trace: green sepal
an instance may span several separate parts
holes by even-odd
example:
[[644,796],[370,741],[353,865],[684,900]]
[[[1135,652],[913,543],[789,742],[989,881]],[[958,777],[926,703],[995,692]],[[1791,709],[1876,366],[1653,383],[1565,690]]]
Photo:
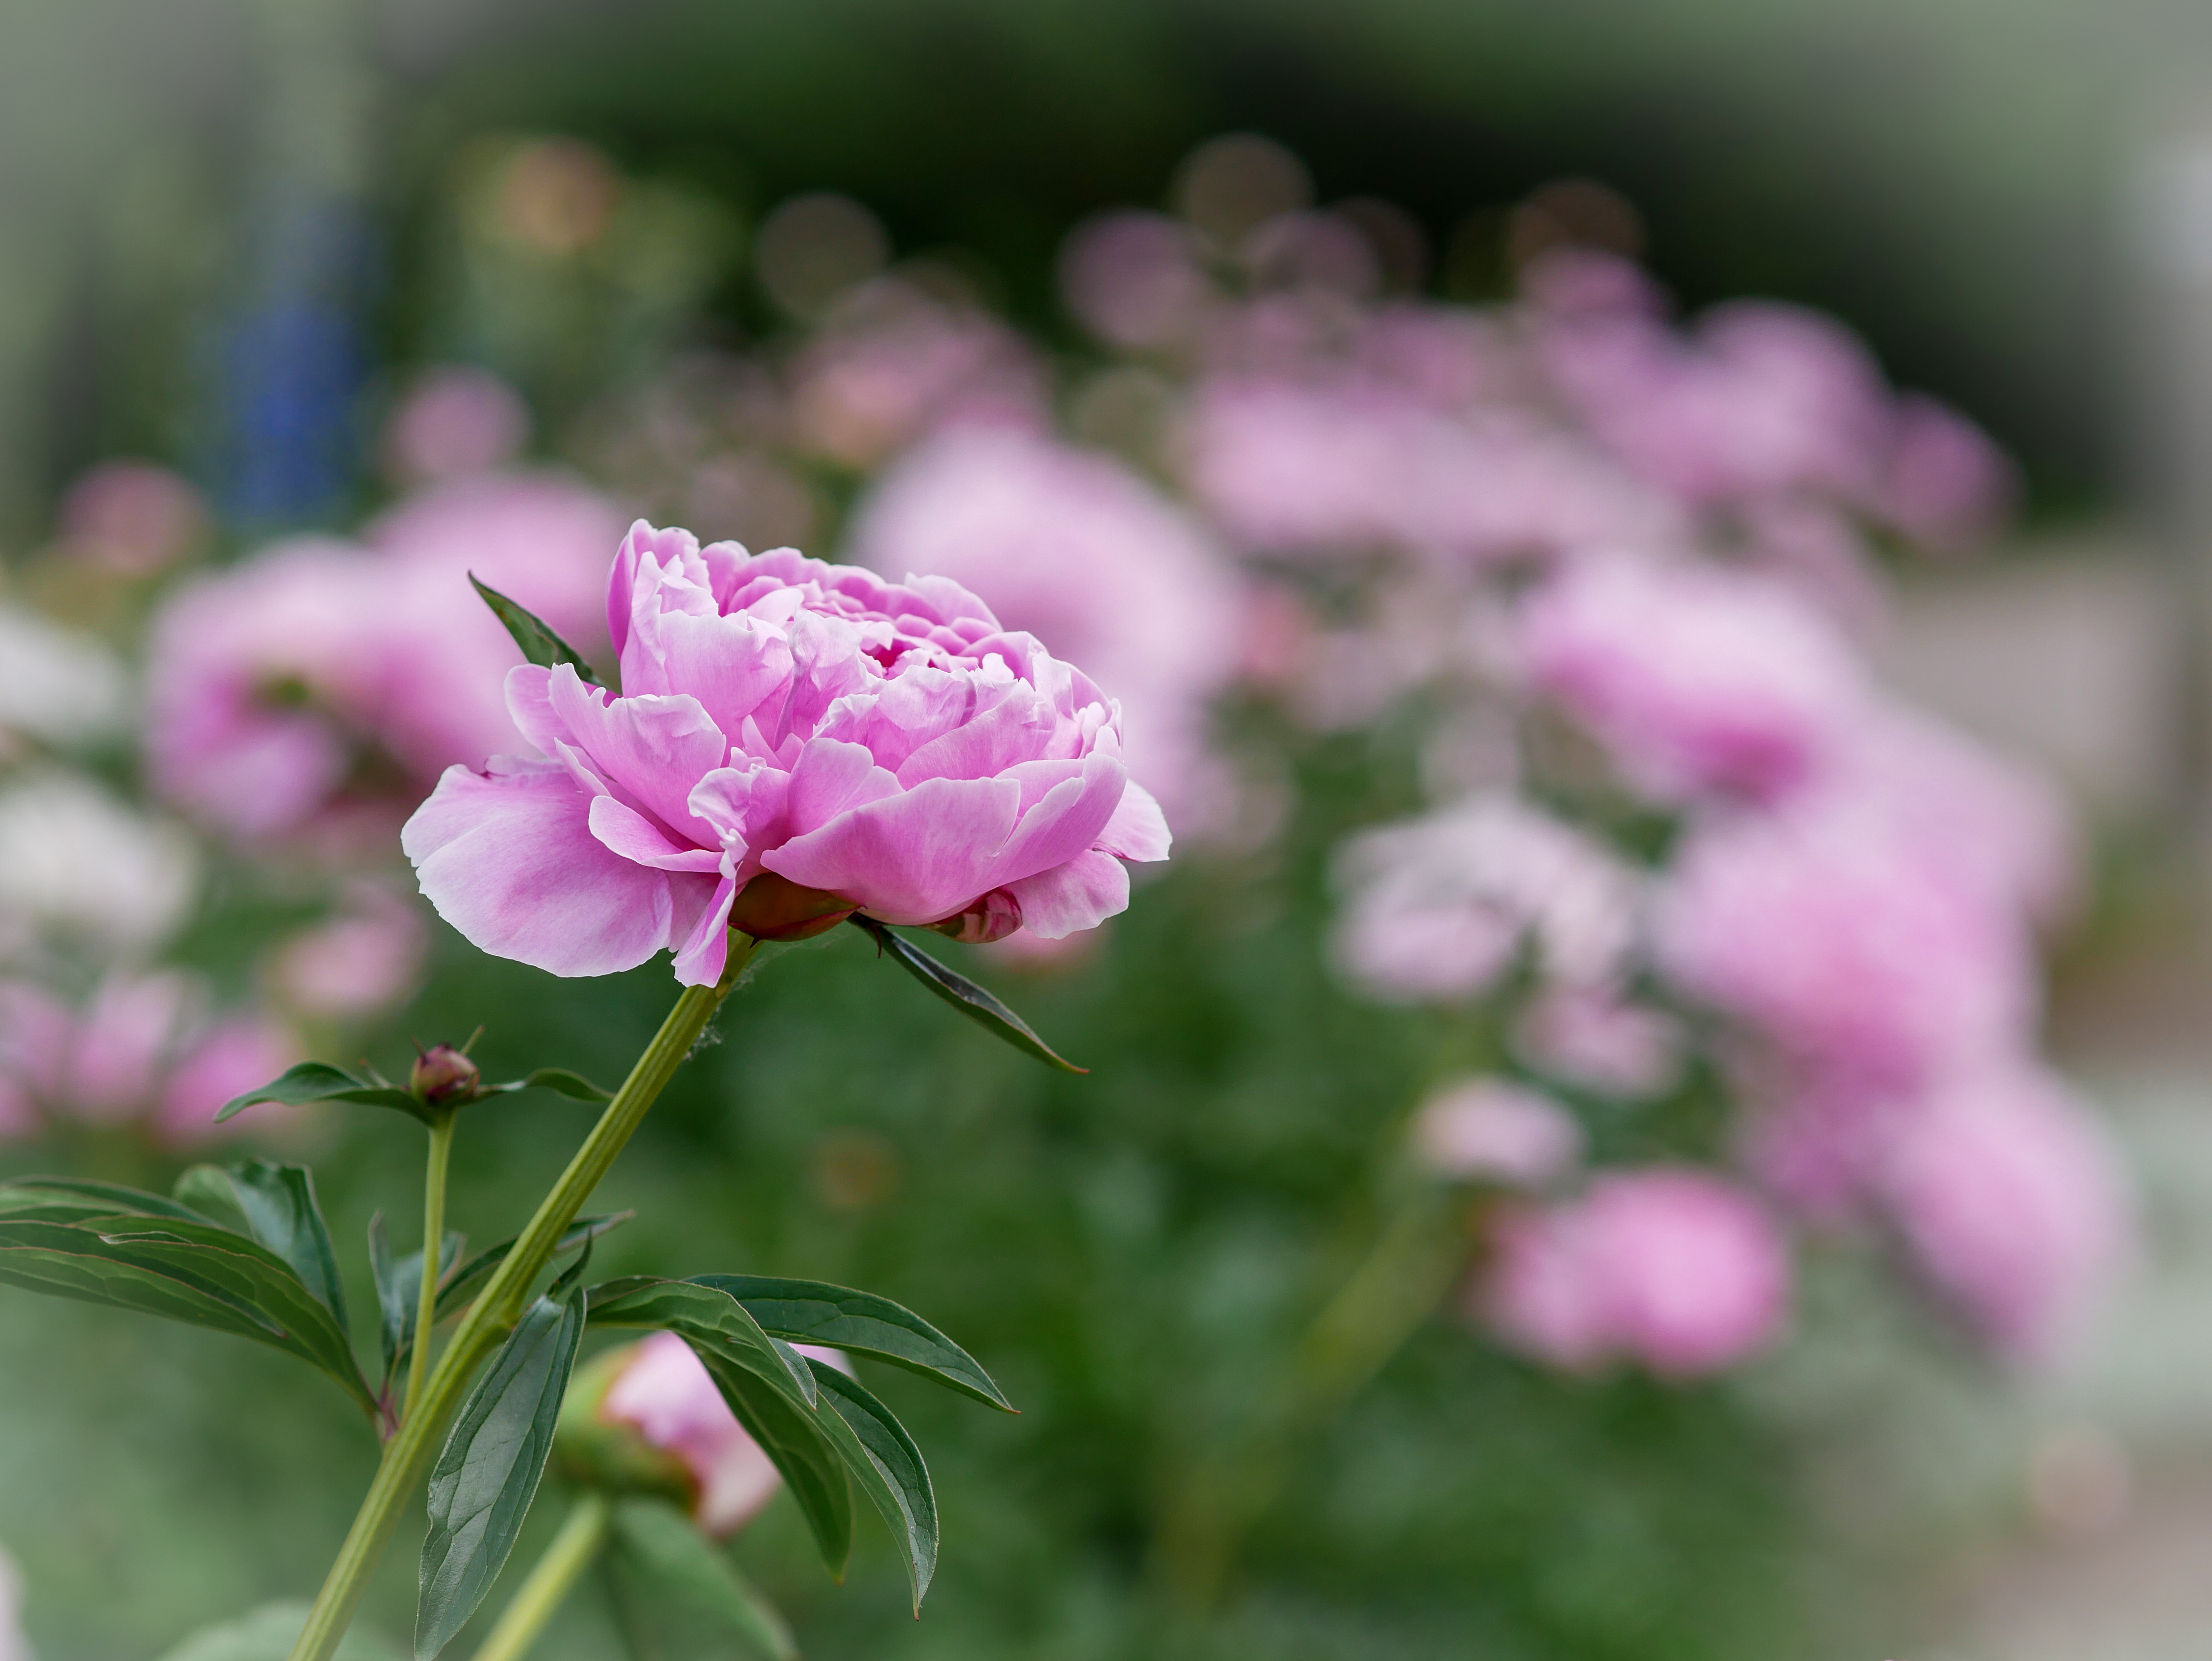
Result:
[[908,1575],[916,1616],[935,1570],[939,1543],[939,1524],[933,1488],[918,1446],[890,1410],[862,1386],[833,1366],[807,1358],[823,1396],[823,1409],[817,1416],[825,1438],[842,1458],[851,1476],[875,1506],[899,1546]]
[[952,970],[881,923],[856,913],[850,921],[875,940],[878,946],[938,997],[1009,1044],[1059,1070],[1079,1074],[1090,1071],[1060,1056],[1010,1007],[986,989]]
[[429,1477],[415,1645],[417,1661],[434,1658],[472,1615],[509,1556],[550,1456],[557,1417],[585,1326],[585,1295],[578,1288],[562,1299],[539,1298],[526,1313],[465,1401]]
[[684,1603],[714,1618],[765,1661],[796,1661],[798,1651],[790,1630],[773,1606],[679,1508],[664,1500],[635,1497],[617,1502],[611,1515],[615,1542],[625,1569],[665,1598]]
[[763,1276],[711,1275],[693,1277],[696,1283],[730,1293],[774,1337],[862,1354],[914,1371],[986,1404],[1010,1413],[1016,1411],[986,1372],[965,1351],[917,1315],[890,1300],[872,1293],[821,1282]]
[[258,1242],[210,1220],[140,1212],[87,1214],[64,1222],[17,1213],[0,1215],[0,1281],[57,1295],[163,1317],[255,1340],[307,1361],[335,1379],[373,1419],[378,1406],[355,1360],[349,1339],[331,1311],[289,1262]]
[[538,618],[515,601],[469,574],[469,579],[476,591],[507,629],[529,663],[550,669],[562,663],[568,664],[583,681],[596,687],[601,684],[593,670],[580,654]]

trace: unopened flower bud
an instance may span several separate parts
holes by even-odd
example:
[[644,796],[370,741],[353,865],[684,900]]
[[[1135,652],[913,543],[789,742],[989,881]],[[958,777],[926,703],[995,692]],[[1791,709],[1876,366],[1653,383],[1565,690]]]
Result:
[[733,901],[729,925],[760,940],[787,942],[808,939],[841,923],[857,909],[851,900],[826,891],[804,887],[773,872],[762,872],[751,879]]
[[929,927],[963,944],[984,945],[1004,940],[1021,928],[1024,917],[1019,902],[1006,889],[995,889],[981,897],[964,910]]
[[459,1105],[475,1099],[478,1092],[479,1069],[464,1053],[447,1045],[439,1044],[419,1055],[410,1072],[408,1090],[421,1101],[434,1105]]
[[781,1481],[775,1465],[735,1418],[710,1376],[685,1341],[672,1332],[603,1354],[576,1373],[564,1402],[556,1433],[556,1457],[572,1478],[614,1493],[653,1493],[677,1500],[710,1536],[727,1536],[751,1519],[772,1498]]

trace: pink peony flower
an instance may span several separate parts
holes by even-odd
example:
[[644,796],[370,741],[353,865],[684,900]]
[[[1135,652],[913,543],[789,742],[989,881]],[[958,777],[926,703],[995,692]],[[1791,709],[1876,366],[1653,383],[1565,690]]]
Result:
[[1496,1078],[1476,1078],[1446,1086],[1428,1098],[1416,1112],[1413,1129],[1414,1146],[1425,1165],[1439,1175],[1461,1180],[1478,1178],[1534,1188],[1553,1182],[1571,1171],[1581,1159],[1585,1139],[1577,1121],[1558,1103],[1535,1091]]
[[1545,989],[1523,1009],[1514,1032],[1516,1050],[1528,1063],[1566,1083],[1607,1094],[1631,1098],[1655,1095],[1670,1087],[1680,1075],[1687,1036],[1680,1021],[1662,1012],[1627,1001],[1615,987],[1566,985]]
[[428,949],[428,932],[417,903],[380,881],[362,879],[349,884],[338,912],[331,919],[294,934],[277,947],[267,976],[276,998],[307,1015],[342,1019],[362,1017],[398,1004],[412,994]]
[[672,1332],[658,1332],[635,1346],[599,1403],[599,1415],[605,1421],[629,1425],[652,1446],[678,1457],[695,1483],[694,1519],[703,1530],[718,1538],[732,1535],[753,1518],[772,1500],[781,1481],[775,1465],[734,1416],[714,1383],[686,1341]]
[[148,759],[156,789],[204,823],[249,841],[302,832],[350,806],[392,810],[446,766],[517,748],[518,737],[496,690],[496,675],[518,657],[512,641],[467,585],[468,572],[515,596],[586,653],[603,646],[604,551],[620,527],[603,497],[550,476],[469,479],[407,501],[368,529],[368,549],[321,538],[289,542],[179,590],[155,619],[149,671]]
[[1242,595],[1224,562],[1192,522],[1109,456],[1066,448],[1044,437],[1009,429],[960,428],[927,441],[898,462],[860,508],[850,545],[854,558],[889,577],[916,574],[947,577],[971,592],[989,593],[994,611],[1007,626],[1049,640],[1116,691],[1128,757],[1177,822],[1198,806],[1210,781],[1206,748],[1208,702],[1235,672]]
[[485,472],[507,465],[520,454],[529,435],[530,412],[519,393],[500,376],[478,368],[447,365],[431,369],[421,376],[391,415],[382,436],[386,469],[402,484],[413,486]]
[[614,972],[672,946],[679,981],[708,985],[723,970],[728,923],[766,937],[792,938],[859,910],[885,922],[931,926],[969,916],[993,938],[1018,923],[1048,939],[1090,928],[1127,906],[1126,860],[1164,859],[1170,837],[1155,801],[1126,778],[1116,713],[1083,673],[1054,660],[1032,636],[1006,632],[981,602],[948,579],[924,577],[903,587],[782,549],[760,556],[639,523],[621,548],[608,587],[609,623],[623,666],[623,696],[586,685],[570,667],[513,669],[507,693],[517,724],[546,758],[496,757],[487,772],[451,768],[402,834],[424,891],[442,916],[481,948],[567,976]]
[[95,465],[72,484],[60,508],[59,520],[64,544],[71,553],[92,564],[129,577],[149,577],[185,558],[208,537],[209,516],[204,502],[192,484],[168,469],[141,461],[114,460]]
[[1910,1093],[1964,1057],[2009,1053],[2023,1043],[2035,1001],[2033,960],[2020,922],[1957,875],[1955,852],[1931,846],[1876,802],[1826,795],[1785,813],[1749,814],[1696,827],[1685,840],[1655,903],[1655,946],[1660,965],[1682,991],[1735,1018],[1792,1061],[1851,1082],[1852,1090]]
[[1068,307],[1092,333],[1118,346],[1139,348],[1166,344],[1184,336],[1203,314],[1213,295],[1213,285],[1201,266],[1198,242],[1188,225],[1158,214],[1124,210],[1103,215],[1079,225],[1066,240],[1060,259],[1060,283]]
[[26,1133],[40,1122],[65,1119],[98,1126],[141,1125],[164,1144],[185,1146],[215,1134],[214,1114],[230,1098],[276,1075],[301,1056],[287,1031],[258,1013],[246,1011],[210,1019],[205,988],[181,972],[109,976],[82,1009],[72,1009],[40,988],[21,983],[0,983],[0,1074],[14,1120],[31,1116]]
[[1666,1377],[1686,1378],[1723,1370],[1749,1358],[1773,1341],[1785,1316],[1790,1273],[1784,1245],[1765,1213],[1737,1189],[1719,1178],[1687,1170],[1654,1169],[1602,1177],[1579,1199],[1555,1207],[1516,1208],[1500,1218],[1491,1265],[1476,1288],[1476,1309],[1507,1343],[1553,1365],[1582,1370],[1624,1355]]
[[1533,942],[1540,968],[1554,980],[1586,984],[1607,980],[1619,969],[1633,940],[1638,890],[1634,874],[1589,837],[1508,795],[1485,793],[1421,819],[1365,831],[1346,846],[1339,858],[1338,879],[1347,897],[1333,952],[1343,971],[1371,995],[1393,1001],[1447,1000],[1478,995],[1506,970],[1526,940]]
[[1844,740],[1869,701],[1848,646],[1821,617],[1776,583],[1707,568],[1607,557],[1576,562],[1534,593],[1520,617],[1522,669],[1532,688],[1555,700],[1605,745],[1629,781],[1657,800],[1673,801],[1717,790],[1769,800],[1808,781]]
[[2001,1353],[2022,1362],[2048,1358],[2070,1336],[2124,1256],[2131,1230],[2128,1196],[2118,1159],[2087,1111],[2058,1078],[2030,1062],[1978,1071],[1948,1082],[1899,1123],[1886,1153],[1882,1189],[1905,1242],[1931,1284]]
[[1910,395],[1898,402],[1881,498],[1881,512],[1905,534],[1927,547],[1948,552],[1985,538],[2002,523],[2019,489],[2016,469],[1981,429],[1958,412],[1932,399]]

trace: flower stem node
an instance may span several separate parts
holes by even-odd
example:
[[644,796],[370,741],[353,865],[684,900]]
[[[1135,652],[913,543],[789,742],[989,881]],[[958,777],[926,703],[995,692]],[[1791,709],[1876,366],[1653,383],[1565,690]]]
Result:
[[465,1105],[483,1096],[478,1068],[464,1052],[451,1046],[440,1043],[418,1055],[409,1075],[408,1090],[417,1098],[431,1107],[451,1108]]

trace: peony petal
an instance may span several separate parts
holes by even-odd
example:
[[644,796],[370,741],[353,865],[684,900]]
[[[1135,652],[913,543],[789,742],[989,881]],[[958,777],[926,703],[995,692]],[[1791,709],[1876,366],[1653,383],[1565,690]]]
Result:
[[726,963],[729,914],[738,885],[732,878],[725,876],[716,884],[710,904],[703,909],[678,950],[674,960],[675,975],[680,984],[710,987],[719,982]]
[[793,672],[792,651],[782,630],[744,616],[669,611],[641,616],[635,625],[623,686],[625,696],[684,693],[696,697],[724,735],[734,741],[748,715],[765,703],[778,708]]
[[723,856],[718,851],[677,844],[649,820],[608,794],[592,797],[586,818],[592,836],[611,851],[636,864],[669,872],[718,874]]
[[486,775],[453,766],[402,830],[402,847],[416,867],[422,891],[441,916],[479,948],[567,977],[600,975],[633,967],[669,945],[673,913],[670,876],[622,859],[592,836],[587,821],[592,800],[558,764],[501,757]]
[[1042,940],[1057,940],[1091,928],[1127,909],[1130,888],[1127,873],[1119,861],[1103,852],[1085,851],[1056,867],[1006,885],[1020,906],[1023,927]]
[[691,789],[704,775],[726,764],[728,742],[698,700],[687,695],[616,697],[583,683],[568,665],[554,669],[548,681],[550,709],[593,764],[612,783],[624,788],[672,831],[706,846],[720,845],[712,828],[692,813],[687,803]]
[[1096,846],[1110,821],[1127,788],[1127,772],[1116,757],[1096,751],[1085,761],[1081,776],[1058,783],[1022,816],[1018,829],[992,861],[996,883],[1009,884],[1055,867]]
[[991,875],[993,853],[1005,845],[1016,827],[1020,789],[1012,780],[931,780],[910,791],[861,806],[762,856],[762,865],[802,885],[846,895],[883,922],[907,924],[933,922],[955,912],[1000,882]]
[[1143,861],[1164,861],[1169,857],[1172,837],[1158,802],[1142,786],[1128,782],[1115,812],[1096,843],[1101,849],[1119,858]]
[[509,669],[505,683],[505,698],[508,715],[517,730],[547,758],[554,758],[557,742],[574,742],[574,736],[554,713],[550,703],[549,668],[524,663]]
[[784,839],[818,829],[847,810],[899,794],[899,782],[891,773],[876,765],[869,751],[862,746],[818,738],[806,742],[791,770],[787,813],[790,829]]

